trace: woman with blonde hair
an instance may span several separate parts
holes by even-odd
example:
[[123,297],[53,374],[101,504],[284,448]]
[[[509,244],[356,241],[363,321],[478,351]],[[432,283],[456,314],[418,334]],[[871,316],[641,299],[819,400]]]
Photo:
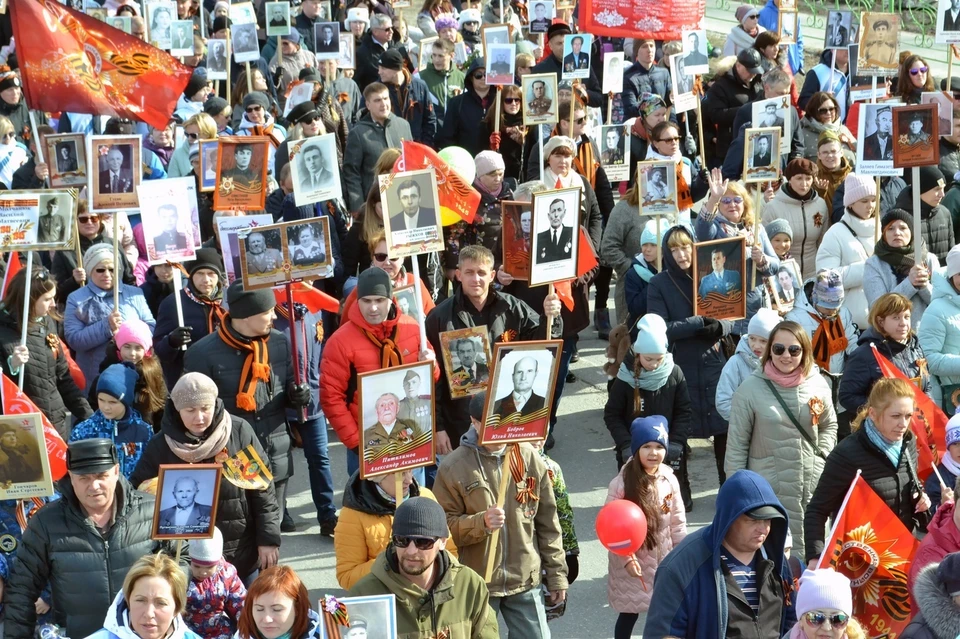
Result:
[[796,615],[798,620],[785,639],[867,639],[862,625],[853,617],[853,600],[850,580],[844,575],[829,568],[804,571],[799,582],[799,589],[796,596]]
[[190,117],[183,123],[184,140],[171,156],[167,171],[169,177],[182,177],[190,174],[192,167],[190,163],[190,150],[192,145],[198,144],[200,140],[209,140],[218,138],[218,127],[216,121],[206,113],[200,113]]
[[815,365],[811,342],[805,329],[796,322],[782,321],[772,330],[761,360],[761,368],[743,382],[734,393],[728,429],[724,468],[728,476],[741,469],[751,470],[766,478],[788,512],[791,531],[798,553],[803,546],[803,513],[822,472],[825,459],[837,442],[837,421],[831,390]]
[[916,441],[910,427],[915,409],[915,386],[909,382],[893,378],[881,378],[874,384],[866,404],[858,413],[852,424],[852,434],[837,445],[827,458],[819,482],[807,507],[804,522],[806,550],[805,557],[811,568],[815,567],[824,549],[826,520],[837,513],[858,471],[865,482],[886,504],[905,526],[916,535],[925,531],[930,519],[930,501],[918,476],[918,457]]
[[188,580],[186,574],[173,559],[164,554],[158,553],[154,555],[147,555],[136,561],[127,573],[121,590],[116,596],[106,615],[103,628],[91,635],[88,639],[201,639],[198,635],[189,629],[181,616],[186,606]]
[[0,115],[0,181],[10,190],[14,173],[29,160],[28,150],[23,144],[17,141],[17,134],[14,126],[10,119],[5,116]]

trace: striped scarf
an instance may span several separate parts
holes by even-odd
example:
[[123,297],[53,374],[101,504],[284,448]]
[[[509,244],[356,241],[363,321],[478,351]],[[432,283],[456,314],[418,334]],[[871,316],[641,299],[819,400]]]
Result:
[[218,330],[219,326],[224,322],[227,312],[221,305],[221,299],[208,299],[197,294],[193,291],[192,284],[188,281],[187,286],[183,287],[182,289],[187,298],[199,305],[205,307],[207,324],[207,334],[210,334]]
[[401,365],[402,361],[395,341],[399,328],[395,326],[390,336],[381,340],[369,330],[361,329],[366,336],[377,348],[380,354],[380,368],[384,369]]
[[235,333],[229,322],[230,317],[228,312],[216,333],[227,346],[246,353],[246,358],[242,369],[236,402],[238,409],[251,412],[257,409],[255,393],[259,381],[269,382],[271,373],[269,362],[268,341],[266,337],[249,338]]
[[807,312],[819,324],[812,338],[812,346],[815,363],[823,370],[830,372],[830,361],[833,355],[844,351],[849,344],[839,314],[834,318],[821,318],[818,313]]

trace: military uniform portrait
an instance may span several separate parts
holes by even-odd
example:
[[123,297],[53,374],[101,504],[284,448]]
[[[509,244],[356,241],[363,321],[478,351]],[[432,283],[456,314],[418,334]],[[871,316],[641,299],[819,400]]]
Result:
[[434,362],[417,362],[412,364],[373,371],[358,376],[358,418],[362,435],[360,444],[361,474],[364,478],[426,466],[434,462],[434,436],[435,413]]
[[72,220],[74,216],[74,207],[75,199],[66,193],[48,192],[39,198],[38,210],[39,214],[37,228],[37,244],[52,246],[64,246],[72,242]]
[[516,45],[511,44],[503,45],[498,44],[496,45],[490,45],[486,51],[486,83],[489,85],[514,85],[514,71],[516,52]]
[[899,15],[894,13],[880,13],[867,12],[860,14],[859,45],[857,64],[857,72],[861,75],[895,75],[899,66],[898,51],[898,41],[901,24]]
[[393,595],[374,595],[372,596],[346,597],[338,597],[338,601],[342,602],[347,607],[349,620],[335,629],[328,630],[325,623],[319,623],[319,639],[389,639],[397,639],[396,608],[395,600]]
[[160,465],[157,486],[152,539],[208,539],[213,537],[213,530],[216,522],[217,502],[222,468],[220,464],[186,464]]
[[600,162],[611,183],[629,180],[630,134],[622,125],[601,126],[597,141],[601,147]]
[[266,198],[266,177],[269,139],[265,137],[245,136],[223,136],[218,138],[218,152],[217,187],[214,193],[214,210],[263,210]]
[[777,180],[780,174],[780,129],[776,127],[766,127],[762,128],[754,126],[745,130],[744,159],[743,163],[744,171],[744,182],[758,182]]
[[557,105],[559,101],[557,97],[557,76],[551,72],[544,74],[528,74],[522,77],[523,121],[525,125],[549,124],[558,122]]
[[892,111],[893,115],[893,166],[900,168],[937,165],[940,159],[939,128],[939,120],[936,103],[923,104],[894,107]]
[[501,444],[525,441],[537,441],[546,437],[551,403],[553,399],[562,344],[560,340],[514,343],[497,343],[494,347],[490,377],[490,389],[487,396],[483,429],[480,439],[481,444]]
[[695,243],[693,259],[694,297],[694,315],[719,319],[740,319],[746,315],[746,297],[744,286],[746,279],[745,266],[746,244],[743,235],[711,241]]
[[23,499],[52,496],[54,491],[40,413],[0,415],[0,499]]
[[534,194],[532,204],[533,216],[530,280],[530,287],[550,282],[576,278],[579,239],[581,190],[577,187]]
[[83,134],[70,133],[49,135],[43,137],[47,163],[49,170],[49,180],[51,188],[80,187],[87,185],[87,164],[85,154],[86,148]]
[[[194,208],[191,198],[195,201],[195,189],[193,179],[171,178],[173,179],[147,181],[138,187],[138,194],[141,201],[141,221],[146,249],[146,260],[152,265],[173,262],[182,262],[194,259],[199,233],[199,221],[194,219]],[[189,188],[194,187],[193,194]]]
[[532,9],[529,16],[529,31],[531,34],[538,33],[546,33],[553,19],[556,15],[555,3],[551,1],[535,1],[532,4]]
[[479,326],[440,333],[441,355],[444,370],[452,397],[457,398],[470,396],[483,391],[487,388],[489,380],[489,367],[491,358],[489,340],[485,327]]
[[282,271],[285,259],[282,250],[281,234],[279,229],[257,229],[248,234],[244,239],[243,244],[245,249],[244,262],[247,272],[251,275],[271,275]]

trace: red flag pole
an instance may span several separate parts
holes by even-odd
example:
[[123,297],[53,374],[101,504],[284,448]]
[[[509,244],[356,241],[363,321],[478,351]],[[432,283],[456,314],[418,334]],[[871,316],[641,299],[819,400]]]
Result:
[[[288,308],[290,317],[289,321],[290,329],[292,357],[292,361],[294,369],[294,380],[297,385],[302,384],[302,378],[300,368],[297,333],[296,316],[294,304],[293,286],[292,282],[287,282],[285,286]],[[299,408],[299,415],[301,423],[306,422],[306,407]]]

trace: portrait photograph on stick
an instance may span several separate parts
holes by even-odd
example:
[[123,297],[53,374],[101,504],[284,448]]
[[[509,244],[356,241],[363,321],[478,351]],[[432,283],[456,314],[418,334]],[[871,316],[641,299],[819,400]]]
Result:
[[484,391],[489,386],[491,354],[488,334],[484,325],[456,330],[443,332],[439,334],[444,367],[451,395],[454,399],[473,395]]
[[495,343],[490,376],[490,389],[487,393],[482,432],[480,436],[480,445],[498,445],[517,442],[545,440],[549,426],[549,415],[557,378],[562,340],[545,340],[513,343]]
[[230,55],[227,44],[227,40],[223,39],[209,39],[207,42],[207,79],[211,81],[222,80],[227,80],[227,68]]
[[394,297],[398,309],[401,313],[410,317],[420,324],[424,318],[418,310],[416,301],[419,294],[415,285],[405,286],[394,289]]
[[791,105],[789,96],[779,97],[755,101],[751,104],[753,126],[757,128],[766,128],[777,127],[781,130],[780,141],[780,155],[789,154],[793,134],[792,129]]
[[551,73],[543,74],[528,74],[522,77],[523,115],[523,123],[528,126],[540,124],[552,124],[558,122],[557,103],[557,79],[555,74]]
[[410,364],[364,373],[357,375],[359,420],[362,430],[360,442],[360,471],[363,478],[418,468],[434,463],[435,386],[433,380],[434,362],[416,362]]
[[532,199],[533,221],[529,286],[536,286],[564,280],[576,279],[577,273],[580,203],[583,191],[578,187],[535,193]]
[[77,190],[64,190],[8,191],[0,191],[0,249],[8,252],[12,250],[59,250],[72,248],[77,206]]
[[605,54],[603,58],[603,71],[601,92],[605,94],[612,93],[621,93],[623,90],[623,83],[624,53],[622,52],[610,52]]
[[793,259],[781,260],[780,267],[776,273],[765,278],[765,284],[775,309],[782,315],[793,309],[796,303],[797,296],[802,294],[801,288],[802,280],[798,263]]
[[676,164],[671,161],[657,161],[638,162],[638,178],[641,193],[640,210],[644,215],[664,215],[671,219],[679,213],[678,197],[676,190]]
[[226,136],[218,138],[217,188],[214,192],[214,210],[263,210],[265,205],[267,165],[269,139],[265,137],[249,136]]
[[622,125],[601,126],[599,140],[601,144],[601,165],[606,173],[610,183],[629,180],[630,132]]
[[[339,36],[339,55],[337,59],[337,68],[347,70],[355,68],[355,57],[356,43],[352,33],[341,33]],[[421,65],[419,70],[426,68],[426,62],[430,62],[428,57],[426,61],[421,56],[420,63]]]
[[286,236],[278,224],[253,229],[241,239],[239,244],[240,252],[241,274],[244,288],[249,290],[272,287],[289,281],[290,264],[286,252]]
[[172,45],[173,33],[172,26],[178,15],[175,2],[163,1],[146,2],[144,7],[145,11],[145,20],[148,27],[148,37],[151,44],[160,49],[169,50]]
[[218,139],[199,140],[199,158],[200,166],[199,171],[200,181],[200,190],[203,192],[211,192],[216,189],[217,181],[218,151]]
[[234,25],[232,29],[232,51],[234,59],[237,63],[256,62],[260,57],[259,43],[256,35],[257,28],[255,23]]
[[778,32],[780,36],[780,44],[796,44],[798,15],[798,11],[790,11],[782,10],[778,12]]
[[780,178],[780,127],[766,127],[764,128],[749,128],[745,130],[744,158],[743,163],[744,171],[743,180],[746,183],[776,181]]
[[170,52],[172,56],[190,56],[194,55],[194,23],[190,20],[178,20],[173,22],[173,37]]
[[291,28],[291,5],[287,2],[268,2],[264,4],[267,21],[266,26],[266,35],[269,37],[277,37],[289,35]]
[[504,24],[483,24],[481,28],[481,40],[484,52],[486,52],[490,46],[496,44],[507,45],[511,43],[511,29],[510,25]]
[[899,102],[886,102],[877,104],[865,103],[860,106],[860,114],[858,120],[858,139],[856,164],[857,172],[864,175],[879,176],[902,175],[902,169],[895,168],[893,161],[894,134],[893,129],[893,109],[904,105]]
[[960,0],[938,0],[936,11],[935,43],[939,44],[947,44],[960,42]]
[[838,49],[845,48],[855,41],[857,23],[855,21],[854,13],[850,11],[829,10],[825,29],[824,42],[824,49]]
[[140,200],[141,221],[147,253],[147,260],[150,265],[189,261],[195,259],[197,247],[193,239],[199,234],[192,218],[192,209],[197,204],[190,202],[190,194],[185,183],[179,180],[148,180],[137,187]]
[[898,49],[898,42],[901,23],[899,15],[894,13],[885,13],[863,12],[860,17],[858,58],[856,64],[859,75],[866,76],[893,76],[897,74],[899,66]]
[[[342,193],[340,170],[337,158],[336,133],[327,133],[321,135],[294,141],[288,143],[290,164],[296,205],[300,206],[340,198]],[[308,113],[299,117],[308,117]]]
[[948,94],[942,91],[921,92],[921,104],[932,104],[936,105],[936,112],[938,116],[938,130],[941,137],[954,135],[954,107],[953,98]]
[[708,52],[707,48],[708,42],[705,30],[695,30],[691,31],[683,31],[682,36],[684,58],[684,67],[688,73],[695,75],[709,72]]
[[212,539],[216,520],[222,466],[218,463],[204,464],[160,464],[156,487],[156,500],[151,538],[159,540],[166,539]]
[[379,176],[383,216],[388,252],[391,257],[403,257],[444,249],[435,172],[432,168]]
[[554,1],[542,1],[534,0],[532,12],[530,15],[529,28],[529,33],[547,33],[550,25],[554,17],[556,17],[556,9]]
[[921,104],[917,105],[907,105],[893,108],[893,165],[898,168],[918,167],[938,164],[940,159],[939,120],[936,104]]
[[590,77],[590,64],[593,36],[585,33],[578,33],[564,35],[563,46],[563,54],[561,72],[561,78],[565,80],[580,79],[586,79]]
[[240,252],[241,237],[254,228],[273,224],[273,217],[269,214],[253,214],[255,215],[221,217],[214,220],[217,226],[223,258],[224,265],[228,284],[242,277],[242,270]]
[[26,413],[0,416],[0,499],[7,500],[25,499],[54,496],[54,489],[43,429],[42,417],[40,413]]
[[693,279],[694,315],[719,319],[740,319],[746,317],[746,295],[744,287],[746,280],[746,239],[742,235],[724,239],[695,243],[693,255]]
[[142,174],[141,167],[141,137],[136,135],[124,136],[89,136],[87,157],[96,159],[96,165],[89,171],[88,182],[88,194],[91,212],[110,212],[120,210],[134,210],[139,208],[139,202],[136,192],[136,186],[140,183]]
[[290,265],[290,278],[294,280],[301,279],[309,281],[324,276],[327,270],[332,264],[332,253],[330,249],[330,237],[329,218],[325,216],[310,219],[284,223],[282,226],[287,238],[287,252]]
[[[333,615],[324,615],[325,621],[319,624],[319,639],[397,639],[396,600],[393,594],[337,598],[347,609],[347,620],[341,626]],[[335,628],[327,628],[328,624],[334,624]],[[318,610],[324,610],[319,605]]]
[[55,134],[44,136],[45,157],[49,171],[49,180],[51,188],[77,187],[77,189],[88,184],[85,134],[71,133],[66,134]]
[[514,82],[514,68],[516,53],[516,45],[512,44],[502,45],[501,44],[490,45],[486,51],[486,83],[489,85],[512,85]]
[[317,60],[330,59],[337,60],[340,54],[340,38],[339,40],[340,26],[338,22],[321,22],[314,25],[314,29],[316,48],[315,53]]
[[696,109],[699,98],[694,92],[695,75],[685,69],[686,56],[682,53],[678,53],[669,57],[669,64],[674,102],[674,107],[678,113]]
[[503,267],[515,280],[527,281],[529,277],[532,220],[532,207],[530,202],[508,201],[501,201],[502,231],[501,239]]

